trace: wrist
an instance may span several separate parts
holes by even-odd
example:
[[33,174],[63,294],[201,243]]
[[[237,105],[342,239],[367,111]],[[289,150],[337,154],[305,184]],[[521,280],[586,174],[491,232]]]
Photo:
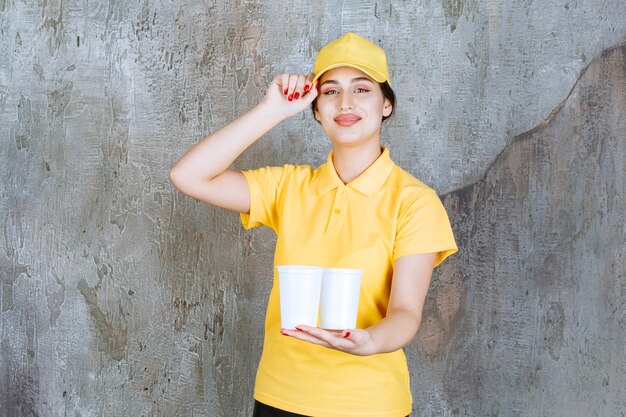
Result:
[[282,110],[270,102],[266,99],[264,99],[257,105],[257,109],[263,114],[265,118],[274,121],[275,123],[279,123],[288,117]]
[[374,328],[369,328],[365,330],[368,332],[369,336],[369,341],[366,348],[367,352],[368,355],[372,355],[382,353],[382,347],[380,343],[379,342],[377,333]]

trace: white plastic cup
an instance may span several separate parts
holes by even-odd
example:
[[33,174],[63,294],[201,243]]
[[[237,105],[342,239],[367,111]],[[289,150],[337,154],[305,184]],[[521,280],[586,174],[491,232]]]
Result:
[[321,305],[320,324],[323,329],[335,330],[350,329],[356,328],[359,301],[360,289],[363,271],[358,269],[338,268],[326,268],[324,271],[321,294]]
[[316,327],[318,323],[319,306],[322,281],[324,269],[320,267],[312,266],[305,266],[286,265],[282,266],[277,266],[278,274],[280,298],[281,327],[287,329],[293,329],[300,324]]

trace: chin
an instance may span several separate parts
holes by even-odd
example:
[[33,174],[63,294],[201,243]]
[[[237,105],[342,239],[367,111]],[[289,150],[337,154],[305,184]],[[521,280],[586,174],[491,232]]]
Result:
[[333,145],[344,146],[355,146],[359,145],[366,144],[368,141],[362,138],[356,137],[350,137],[340,136],[330,140]]
[[376,136],[375,132],[370,132],[364,135],[363,132],[358,132],[362,134],[357,134],[357,132],[340,132],[334,131],[332,132],[327,132],[327,136],[332,139],[330,140],[334,143],[345,145],[365,144],[373,140]]

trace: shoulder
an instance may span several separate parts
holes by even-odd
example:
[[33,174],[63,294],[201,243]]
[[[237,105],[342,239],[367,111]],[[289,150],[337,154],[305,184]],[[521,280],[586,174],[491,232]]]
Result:
[[285,164],[281,167],[282,173],[282,182],[295,182],[300,183],[305,182],[309,182],[315,175],[316,170],[312,167],[308,165]]
[[266,181],[270,181],[278,183],[300,178],[301,179],[312,176],[314,171],[313,168],[307,165],[301,165],[285,164],[281,166],[267,166],[259,168],[242,171],[246,177],[254,177],[257,179],[265,179]]
[[433,199],[440,200],[435,190],[397,165],[395,163],[389,178],[389,186],[398,192],[399,192],[401,199],[410,202],[421,199],[424,200],[431,200]]

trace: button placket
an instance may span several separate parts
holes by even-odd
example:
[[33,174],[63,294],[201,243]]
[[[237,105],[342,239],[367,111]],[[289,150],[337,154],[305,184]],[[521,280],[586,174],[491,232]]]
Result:
[[334,202],[330,214],[330,218],[328,224],[327,233],[335,233],[339,228],[342,222],[345,215],[345,207],[348,195],[347,187],[339,187],[336,191]]

